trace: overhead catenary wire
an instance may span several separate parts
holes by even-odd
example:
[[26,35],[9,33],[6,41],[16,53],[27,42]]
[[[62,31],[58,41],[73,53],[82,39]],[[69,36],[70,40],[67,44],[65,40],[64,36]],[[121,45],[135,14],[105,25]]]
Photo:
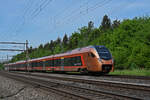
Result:
[[37,9],[41,9],[39,8],[42,7],[45,2],[49,0],[39,0],[42,2],[39,3],[40,6],[36,6],[39,4],[38,3],[34,3],[36,5],[33,5],[38,7],[36,7],[36,8],[32,10],[33,2],[32,1],[32,5],[28,8],[28,11],[26,11],[22,18],[23,18],[23,22],[19,25],[21,26],[17,26],[20,28],[17,28],[15,32],[17,33],[21,30],[22,26],[24,26],[26,22],[26,20],[31,20],[32,19],[32,15],[35,15],[33,14],[37,12]]
[[[16,24],[16,28],[15,28],[14,32],[11,33],[17,33],[14,35],[17,35],[21,29],[22,27],[23,25],[24,27],[25,21],[26,20],[31,20],[29,19],[28,19],[29,17],[27,18],[26,16],[30,16],[30,18],[33,19],[37,17],[40,13],[40,12],[44,10],[44,8],[53,0],[40,0],[40,2],[37,2],[37,4],[34,2],[33,1],[33,0],[32,1],[32,2],[28,2],[27,5],[31,4],[30,5],[30,8],[28,5],[26,8],[24,11],[25,11],[22,17],[24,18],[23,22],[19,24]],[[88,13],[89,12],[101,6],[101,5],[104,6],[105,4],[103,3],[103,5],[101,4],[102,2],[107,1],[107,0],[104,0],[102,1],[96,2],[96,4],[90,7],[88,7],[89,5],[89,4],[87,1],[86,4],[88,4],[88,6],[86,7],[84,6],[85,4],[74,10],[69,14],[61,18],[64,19],[60,21],[56,19],[55,20],[57,21],[55,21],[57,28],[58,26],[57,26],[59,23],[59,26],[63,24],[68,23],[69,23],[70,20],[74,21],[80,18],[77,17],[80,15],[85,15],[88,9]],[[33,8],[33,3],[36,4],[36,5],[38,4],[39,5]],[[108,0],[108,1],[110,2],[112,0]],[[31,6],[32,4],[32,8]],[[82,9],[83,7],[83,11]]]
[[52,0],[44,0],[46,1],[42,3],[39,7],[40,8],[38,8],[32,13],[31,17],[32,19],[39,15],[40,12],[44,10],[42,9],[44,9],[48,6],[50,2],[54,1]]
[[[108,1],[110,2],[111,0],[108,0],[108,1],[107,0],[104,0],[96,3],[96,4],[91,6],[91,7],[88,7],[88,10],[90,12],[90,11],[94,11],[96,8],[101,7],[108,3]],[[87,12],[87,9],[86,8],[80,11],[80,12],[77,12],[76,16],[68,16],[68,17],[65,17],[64,21],[65,19],[68,20],[68,19],[77,19],[81,17],[78,17],[79,15],[86,15],[87,14],[86,12]],[[95,9],[92,8],[95,8]],[[75,18],[72,18],[75,17]],[[98,5],[100,5],[98,6]],[[76,16],[78,16],[76,17]],[[107,1],[107,2],[106,1]],[[78,17],[78,18],[77,18]]]
[[[57,25],[58,23],[59,25],[59,20],[56,19],[56,17],[58,17],[62,15],[63,14],[67,15],[64,13],[68,13],[71,9],[67,9],[70,7],[68,5],[65,9],[61,10],[56,14],[52,17],[55,18],[53,20],[54,24],[53,22],[54,26],[53,24],[54,29]],[[69,14],[74,14],[74,12],[79,11],[80,11],[80,9],[85,7],[85,4],[88,2],[82,4],[77,8],[73,9]],[[61,16],[61,19],[66,18],[65,17],[65,16],[62,18]],[[88,0],[86,0],[89,2],[92,2]],[[72,4],[71,7],[73,7]],[[51,18],[50,20],[52,20]]]
[[[87,14],[86,11],[87,13],[87,8],[86,8],[82,10],[78,10],[78,9],[73,11],[73,12],[66,16],[62,18],[63,20],[64,21],[60,21],[59,24],[60,25],[65,23],[66,22],[71,22],[68,20],[73,19],[75,20],[74,21],[78,19],[79,18],[81,18],[77,16],[81,15],[80,16],[84,14],[84,13]],[[98,3],[102,5],[104,1],[105,2],[107,0],[104,0],[95,4],[99,4]],[[91,7],[89,7],[88,6],[89,12]],[[93,7],[94,6],[96,5],[91,6]],[[74,18],[74,17],[75,17],[76,18]],[[78,17],[78,18],[77,19],[77,17]]]
[[[20,26],[25,24],[25,22],[26,18],[25,18],[33,4],[34,4],[34,0],[30,1],[32,0],[28,0],[25,6],[26,7],[24,7],[22,12],[23,12],[22,16],[20,16],[20,17],[16,19],[15,23],[12,25],[11,23],[11,27],[10,30],[6,33],[12,33],[12,38],[17,36],[17,35],[19,31],[18,28],[19,30]],[[21,20],[21,21],[20,22],[20,20]]]
[[[38,16],[41,11],[51,2],[49,1],[53,1],[51,0],[39,0],[42,2],[35,3],[34,0],[31,0],[33,1],[30,0],[29,1],[27,2],[27,6],[24,8],[24,12],[22,16],[21,17],[21,21],[20,22],[16,21],[15,25],[12,26],[12,31],[9,32],[14,34],[13,37],[17,36],[17,35],[21,30],[21,29],[25,24],[27,20],[31,20],[37,16]],[[39,6],[34,9],[33,6],[37,6],[39,3]],[[37,11],[37,9],[42,9],[39,11]],[[32,1],[30,2],[29,2],[30,1]]]
[[[59,21],[59,22],[56,27],[58,28],[59,27],[63,25],[67,22],[71,23],[69,22],[73,23],[72,22],[77,20],[78,19],[83,15],[84,15],[88,14],[85,12],[87,12],[87,8],[86,8],[82,10],[76,10],[72,11],[75,13],[72,14],[71,12],[70,14],[65,16],[66,17],[61,18],[63,19],[63,21]],[[96,2],[96,4],[89,7],[88,8],[88,12],[93,11],[98,8],[101,7],[105,6],[107,4],[111,1],[113,0],[102,0],[104,1]],[[51,29],[54,30],[54,29],[55,28]]]

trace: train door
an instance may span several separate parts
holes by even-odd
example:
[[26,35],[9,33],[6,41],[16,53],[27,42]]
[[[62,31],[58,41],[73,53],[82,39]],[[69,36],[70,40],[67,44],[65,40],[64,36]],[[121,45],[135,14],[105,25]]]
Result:
[[86,58],[87,62],[87,67],[89,71],[92,71],[94,66],[96,66],[94,62],[95,59],[92,59],[96,57],[95,56],[93,53],[89,52],[87,56],[87,60]]
[[31,72],[33,70],[31,62],[29,62],[29,68]]
[[64,57],[61,57],[61,71],[64,71]]
[[44,71],[46,71],[45,61],[42,62],[43,70]]

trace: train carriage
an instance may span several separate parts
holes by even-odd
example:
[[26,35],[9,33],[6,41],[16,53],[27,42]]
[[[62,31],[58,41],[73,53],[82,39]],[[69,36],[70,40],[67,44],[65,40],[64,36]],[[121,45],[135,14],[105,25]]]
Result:
[[[72,71],[77,71],[83,73],[87,73],[91,72],[96,73],[107,73],[114,70],[114,64],[113,59],[110,52],[109,51],[105,46],[87,46],[89,47],[78,48],[74,50],[66,52],[66,53],[59,54],[50,56],[33,59],[29,60],[28,62],[24,61],[17,62],[8,64],[5,64],[5,69],[8,70],[14,70],[19,71],[17,70],[32,71],[59,71],[63,72]],[[28,66],[26,65],[29,64]]]

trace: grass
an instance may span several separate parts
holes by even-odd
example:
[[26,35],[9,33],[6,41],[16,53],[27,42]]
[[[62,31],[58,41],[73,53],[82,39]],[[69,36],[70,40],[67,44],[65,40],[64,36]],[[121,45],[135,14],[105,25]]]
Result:
[[130,75],[143,76],[150,76],[150,69],[135,69],[131,70],[116,70],[113,72],[108,73],[111,75]]

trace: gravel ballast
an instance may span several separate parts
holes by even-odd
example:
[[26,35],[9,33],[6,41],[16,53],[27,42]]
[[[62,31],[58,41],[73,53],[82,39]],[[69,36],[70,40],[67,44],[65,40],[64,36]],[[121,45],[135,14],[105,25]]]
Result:
[[[42,90],[37,87],[32,86],[25,84],[22,83],[8,78],[1,76],[0,77],[0,100],[63,100],[62,98],[63,97],[54,93],[52,93]],[[65,100],[67,99],[63,99]]]
[[[25,84],[22,83],[17,81],[0,76],[1,81],[0,82],[0,100],[2,99],[3,100],[60,100],[60,99],[65,100],[72,99],[70,98],[65,98],[59,94],[59,95],[41,90],[39,86],[33,86]],[[36,78],[41,80],[46,81],[53,83],[53,82],[60,83],[55,87],[59,87],[61,83],[62,84],[70,86],[72,86],[86,88],[94,90],[98,90],[107,91],[114,93],[121,94],[119,93],[123,94],[141,98],[141,97],[146,100],[149,100],[149,93],[145,92],[141,93],[141,91],[134,90],[130,91],[130,89],[122,89],[115,87],[117,88],[106,86],[108,87],[101,85],[100,86],[89,84],[81,83],[69,81],[53,79],[52,77],[52,79],[44,77],[30,76],[31,73],[28,73],[30,75],[28,76],[27,74],[27,76],[20,73],[18,77],[24,76],[28,78]],[[49,76],[54,76],[52,75],[59,77],[77,78],[81,79],[96,80],[111,81],[109,80],[116,82],[114,81],[119,82],[114,79],[110,78],[105,79],[105,77],[86,76],[70,75],[60,74],[56,74],[36,73],[32,73],[33,74],[43,75],[42,74]],[[146,84],[149,82],[143,82],[146,80],[133,80],[129,82],[128,81],[123,79],[119,79],[120,82],[124,82],[127,81],[127,83],[141,84],[140,81],[142,84]],[[63,87],[59,89],[62,89],[63,91]],[[48,83],[49,85],[51,84],[49,83]],[[69,90],[70,92],[72,91],[70,90]]]
[[[115,87],[112,87],[108,85],[109,86],[101,85],[95,85],[83,83],[74,82],[70,81],[61,80],[48,78],[49,77],[45,78],[47,77],[32,76],[24,75],[20,73],[20,74],[18,75],[23,76],[30,78],[35,78],[51,82],[54,82],[63,84],[71,86],[86,88],[94,90],[102,91],[111,93],[120,94],[129,95],[127,96],[142,98],[146,100],[149,100],[149,93],[148,93],[144,91],[141,94],[141,91],[137,90],[128,89],[124,88],[122,89],[118,87],[119,88]],[[52,75],[59,77],[65,77],[84,79],[83,78],[84,77],[88,77],[86,78],[84,78],[85,79],[91,80],[95,80],[93,76],[78,76],[75,77],[75,75],[71,76],[73,75],[69,76],[71,75],[57,74],[47,74],[49,76],[54,76]],[[33,73],[35,74],[42,75],[40,74],[45,75],[47,75],[43,73]],[[140,85],[141,83],[132,82],[135,84],[139,84]],[[114,81],[113,79],[113,82],[117,82],[119,81]],[[104,80],[102,81],[106,81],[106,80],[102,79]],[[144,85],[148,85],[148,86],[150,85],[146,84]],[[123,80],[122,83],[124,83]],[[58,84],[57,88],[59,86]],[[99,77],[94,77],[97,78]],[[31,75],[30,73],[29,75]],[[107,82],[108,81],[109,81],[108,79]],[[129,83],[128,81],[127,83]],[[97,80],[98,82],[98,79]]]

